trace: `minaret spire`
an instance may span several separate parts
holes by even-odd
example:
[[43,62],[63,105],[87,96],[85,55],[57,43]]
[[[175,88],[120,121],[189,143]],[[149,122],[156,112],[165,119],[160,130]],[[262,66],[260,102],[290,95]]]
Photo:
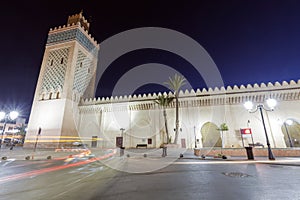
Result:
[[67,24],[71,24],[70,25],[74,23],[75,24],[79,23],[78,22],[83,26],[85,30],[89,31],[89,28],[90,24],[85,18],[83,15],[83,10],[82,8],[79,14],[76,14],[68,17],[68,21]]

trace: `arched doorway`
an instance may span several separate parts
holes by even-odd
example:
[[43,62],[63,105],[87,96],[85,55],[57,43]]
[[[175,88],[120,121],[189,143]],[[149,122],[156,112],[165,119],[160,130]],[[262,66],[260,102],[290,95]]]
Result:
[[[292,148],[293,147],[300,147],[300,125],[296,120],[292,119],[286,119],[281,127],[282,132],[284,135],[284,137],[285,143],[287,147],[291,147],[292,144]],[[292,143],[291,145],[290,142]]]
[[218,129],[217,125],[211,122],[207,122],[202,126],[201,131],[202,137],[202,141],[203,147],[221,147],[222,145],[222,141],[220,136],[220,132],[216,129]]

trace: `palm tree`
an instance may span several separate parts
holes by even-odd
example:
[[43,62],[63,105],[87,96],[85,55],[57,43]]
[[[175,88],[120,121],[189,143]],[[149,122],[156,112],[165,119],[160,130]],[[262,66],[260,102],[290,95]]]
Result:
[[184,77],[177,74],[175,74],[173,78],[169,77],[169,81],[165,83],[169,88],[170,89],[174,92],[176,104],[175,103],[176,108],[176,112],[175,129],[175,135],[174,144],[177,144],[178,137],[179,131],[179,100],[178,102],[179,96],[179,89],[185,84],[186,79]]
[[222,144],[221,147],[221,153],[222,155],[222,150],[224,143],[223,137],[223,133],[224,131],[228,131],[229,130],[227,124],[226,123],[222,123],[218,129],[217,130],[221,131]]
[[[165,125],[166,134],[167,138],[167,145],[169,142],[169,137],[170,139],[169,135],[167,123],[167,116],[166,107],[170,105],[169,104],[174,100],[174,97],[170,97],[169,95],[163,96],[165,95],[160,95],[155,99],[155,103],[162,107],[163,109],[163,113]],[[163,142],[164,144],[164,140],[163,138]]]

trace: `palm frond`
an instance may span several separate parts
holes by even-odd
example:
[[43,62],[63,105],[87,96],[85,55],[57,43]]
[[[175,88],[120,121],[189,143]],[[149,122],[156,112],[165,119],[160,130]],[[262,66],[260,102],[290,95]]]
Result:
[[164,83],[165,85],[174,92],[178,92],[181,87],[186,84],[186,79],[184,77],[177,74],[175,74],[174,77],[169,77],[169,81]]
[[166,107],[174,100],[174,97],[167,95],[161,95],[157,97],[154,101],[155,103],[161,106]]

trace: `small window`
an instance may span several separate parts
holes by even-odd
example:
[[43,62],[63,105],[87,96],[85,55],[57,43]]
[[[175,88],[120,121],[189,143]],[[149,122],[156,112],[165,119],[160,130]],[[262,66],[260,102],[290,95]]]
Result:
[[58,92],[57,91],[56,98],[56,99],[60,99],[59,98],[60,93]]
[[80,62],[80,68],[82,68],[82,62]]
[[51,60],[50,65],[51,66],[53,66],[53,60]]
[[64,60],[64,58],[61,58],[61,64],[63,64]]
[[49,94],[49,99],[53,98],[52,97],[52,93]]

